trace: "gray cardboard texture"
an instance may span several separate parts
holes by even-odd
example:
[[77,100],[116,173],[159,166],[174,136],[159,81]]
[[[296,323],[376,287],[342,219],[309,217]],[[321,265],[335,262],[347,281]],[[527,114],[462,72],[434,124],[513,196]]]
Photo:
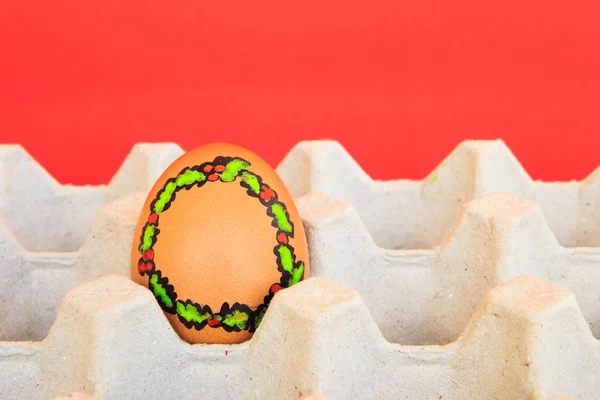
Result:
[[312,278],[277,294],[252,340],[238,345],[189,345],[176,336],[151,292],[129,280],[129,254],[134,227],[146,195],[157,176],[182,152],[178,145],[139,145],[110,184],[98,187],[60,186],[18,146],[0,147],[0,214],[0,270],[3,276],[0,309],[0,399],[419,399],[599,399],[600,383],[600,311],[600,169],[582,182],[552,183],[532,181],[502,141],[463,143],[423,181],[373,181],[337,143],[328,141],[299,143],[277,169],[297,201],[310,246]]

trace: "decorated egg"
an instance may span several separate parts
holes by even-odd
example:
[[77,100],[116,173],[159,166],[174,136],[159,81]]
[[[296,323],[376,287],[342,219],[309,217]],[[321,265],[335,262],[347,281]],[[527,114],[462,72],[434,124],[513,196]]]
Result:
[[257,155],[238,146],[220,143],[203,146],[188,152],[175,161],[162,175],[151,190],[141,212],[134,237],[131,256],[131,278],[151,291],[174,329],[183,340],[192,343],[239,343],[249,339],[260,324],[275,293],[305,279],[309,273],[307,242],[300,218],[292,197],[275,171]]

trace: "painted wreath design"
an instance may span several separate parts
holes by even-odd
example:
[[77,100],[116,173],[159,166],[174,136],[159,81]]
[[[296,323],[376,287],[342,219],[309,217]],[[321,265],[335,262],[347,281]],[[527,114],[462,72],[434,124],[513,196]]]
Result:
[[[167,180],[150,205],[150,214],[140,237],[138,271],[142,276],[148,276],[150,289],[154,294],[162,309],[171,314],[176,314],[183,325],[190,329],[200,330],[207,326],[213,328],[222,328],[228,332],[237,332],[245,330],[253,332],[258,328],[273,296],[280,290],[291,286],[301,281],[304,277],[304,263],[296,260],[294,249],[289,243],[289,239],[294,237],[294,226],[284,203],[279,201],[277,193],[266,184],[262,182],[262,178],[248,170],[251,164],[246,160],[236,157],[228,157],[218,156],[211,162],[185,168],[175,177]],[[266,214],[273,219],[271,225],[277,229],[274,251],[277,267],[281,274],[281,280],[271,285],[263,303],[254,309],[247,305],[236,302],[231,306],[226,302],[222,304],[219,312],[215,312],[206,304],[202,305],[189,299],[183,300],[179,299],[174,288],[158,268],[154,261],[154,249],[159,233],[159,216],[170,208],[176,197],[176,193],[182,189],[188,190],[195,186],[201,187],[208,182],[232,183],[239,177],[240,186],[246,189],[249,196],[257,198],[266,209]]]

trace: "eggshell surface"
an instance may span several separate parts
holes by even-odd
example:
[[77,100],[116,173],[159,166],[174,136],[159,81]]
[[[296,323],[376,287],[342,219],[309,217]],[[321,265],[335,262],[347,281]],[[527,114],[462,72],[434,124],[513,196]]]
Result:
[[239,343],[249,339],[259,325],[271,299],[277,291],[297,283],[309,275],[308,248],[300,217],[291,196],[275,171],[264,161],[254,153],[235,145],[218,143],[203,146],[190,151],[179,158],[163,173],[151,190],[141,212],[134,237],[131,256],[131,279],[152,291],[174,329],[183,340],[192,343]]

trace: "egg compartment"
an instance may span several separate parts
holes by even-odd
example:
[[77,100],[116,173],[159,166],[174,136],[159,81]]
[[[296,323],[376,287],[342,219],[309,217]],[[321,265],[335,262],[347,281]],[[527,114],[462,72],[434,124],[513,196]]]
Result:
[[293,148],[277,169],[292,195],[297,198],[310,192],[320,192],[349,202],[353,204],[365,227],[377,245],[387,249],[418,249],[431,248],[439,244],[450,229],[466,202],[486,194],[496,192],[508,193],[537,203],[560,244],[567,247],[600,247],[600,167],[582,181],[558,182],[533,181],[506,145],[500,140],[490,141],[464,141],[423,180],[399,180],[383,181],[371,179],[352,158],[339,143],[332,141],[314,141],[302,142]]
[[[598,235],[598,173],[584,181],[558,184],[531,182],[502,142],[469,142],[462,145],[424,181],[372,182],[337,143],[311,142],[299,144],[277,169],[297,200],[308,236],[313,278],[277,294],[252,340],[235,346],[186,344],[174,333],[151,293],[121,276],[106,276],[70,290],[47,338],[37,342],[0,342],[0,391],[7,398],[46,398],[71,392],[82,398],[308,398],[448,398],[542,399],[563,393],[581,399],[598,397],[600,350],[592,332],[598,316],[595,264],[600,260],[598,248],[566,248],[570,244],[594,243]],[[95,276],[116,272],[128,274],[128,257],[119,255],[121,245],[128,254],[132,233],[144,196],[138,193],[108,206],[106,219],[115,222],[99,240],[113,255],[110,262],[94,263]],[[534,199],[540,204],[508,194],[479,195],[498,190]],[[39,278],[40,293],[49,290]],[[439,238],[427,241],[422,231]],[[563,223],[555,213],[565,209]],[[494,166],[506,172],[496,175]],[[563,234],[562,222],[571,234]]]
[[61,300],[72,286],[113,272],[124,273],[131,247],[131,237],[135,228],[134,219],[138,217],[145,196],[139,194],[127,197],[132,193],[147,192],[167,166],[184,152],[179,146],[172,144],[137,144],[108,185],[92,186],[61,185],[48,174],[21,146],[13,145],[0,146],[0,267],[2,277],[0,296],[0,340],[40,340],[44,338],[56,316]]

